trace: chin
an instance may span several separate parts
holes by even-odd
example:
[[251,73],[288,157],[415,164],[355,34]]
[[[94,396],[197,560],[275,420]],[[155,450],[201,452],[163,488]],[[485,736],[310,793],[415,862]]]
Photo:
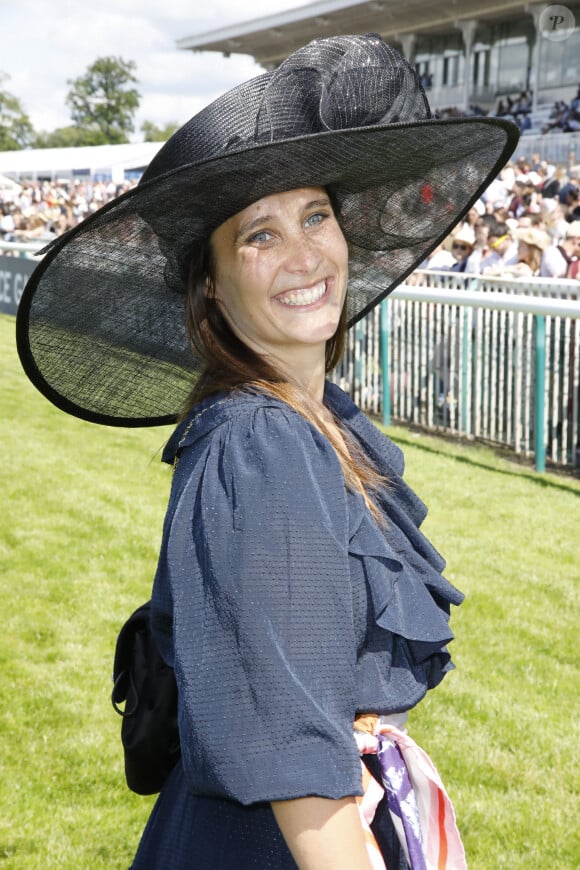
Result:
[[317,344],[329,341],[335,334],[337,330],[338,324],[334,324],[327,327],[311,331],[306,334],[303,332],[299,335],[297,337],[301,343],[310,345],[311,344]]

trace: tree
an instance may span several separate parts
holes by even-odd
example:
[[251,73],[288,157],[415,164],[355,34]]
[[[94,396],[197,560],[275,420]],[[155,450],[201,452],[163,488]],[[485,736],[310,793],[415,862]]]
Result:
[[166,141],[178,129],[179,125],[177,122],[167,122],[164,126],[160,127],[153,122],[145,119],[140,128],[144,135],[144,141],[149,142]]
[[99,130],[89,130],[74,126],[66,126],[50,131],[41,131],[35,137],[33,143],[33,147],[38,148],[54,148],[77,147],[90,145],[103,144],[103,137]]
[[88,68],[85,74],[67,82],[71,87],[66,99],[74,123],[82,130],[94,135],[94,140],[89,144],[116,144],[128,141],[128,134],[134,131],[133,116],[140,103],[140,95],[138,90],[129,86],[138,82],[134,74],[136,70],[136,64],[132,61],[126,61],[119,57],[99,57]]
[[3,85],[10,77],[0,72],[0,151],[20,150],[28,146],[33,139],[34,131],[32,124],[17,98],[3,89]]

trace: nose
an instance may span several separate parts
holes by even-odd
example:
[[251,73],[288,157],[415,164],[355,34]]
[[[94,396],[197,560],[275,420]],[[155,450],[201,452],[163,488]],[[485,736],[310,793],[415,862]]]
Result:
[[285,267],[288,272],[292,274],[301,274],[306,275],[315,274],[319,267],[322,260],[322,253],[316,243],[307,233],[301,232],[295,232],[286,238],[285,253]]

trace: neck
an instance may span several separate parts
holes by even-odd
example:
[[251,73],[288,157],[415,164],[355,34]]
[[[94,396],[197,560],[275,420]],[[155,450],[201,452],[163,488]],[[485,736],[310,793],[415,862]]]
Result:
[[301,347],[299,356],[290,353],[273,359],[273,363],[293,381],[306,391],[310,398],[317,402],[322,404],[326,374],[325,367],[325,344]]

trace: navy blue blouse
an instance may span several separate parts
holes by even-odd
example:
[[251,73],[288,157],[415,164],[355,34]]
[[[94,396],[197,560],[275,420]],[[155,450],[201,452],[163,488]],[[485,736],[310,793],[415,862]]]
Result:
[[175,669],[179,692],[179,721],[183,759],[182,781],[189,794],[231,800],[243,805],[313,795],[334,798],[361,793],[360,763],[351,731],[356,712],[394,713],[412,708],[452,667],[446,645],[453,637],[448,625],[450,604],[460,604],[462,595],[440,575],[445,563],[419,530],[427,509],[402,479],[403,455],[335,385],[326,384],[325,402],[389,484],[379,494],[386,521],[384,528],[377,526],[360,495],[347,491],[337,456],[326,438],[286,404],[262,393],[220,394],[203,401],[175,431],[162,458],[176,466],[153,593],[153,627],[163,656]]

